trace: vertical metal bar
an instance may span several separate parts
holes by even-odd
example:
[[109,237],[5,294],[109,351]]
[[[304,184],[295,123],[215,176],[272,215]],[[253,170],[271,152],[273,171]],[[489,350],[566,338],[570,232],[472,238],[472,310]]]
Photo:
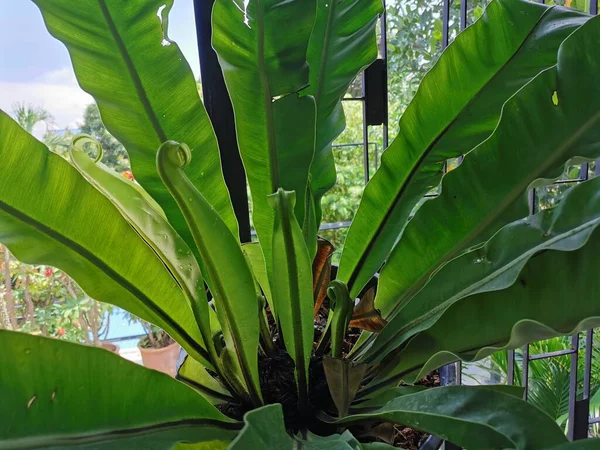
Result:
[[574,351],[571,355],[571,362],[569,382],[569,423],[567,427],[567,437],[572,440],[576,438],[576,431],[579,419],[579,408],[577,408],[577,370],[579,355],[579,333],[571,337],[571,347]]
[[515,351],[510,349],[507,353],[507,384],[512,385],[514,385],[515,376]]
[[461,31],[465,29],[467,25],[467,15],[468,3],[467,5],[468,0],[461,0],[460,11],[460,29]]
[[212,30],[211,17],[214,0],[194,0],[194,9],[197,39],[201,69],[202,90],[204,103],[214,128],[219,145],[223,172],[225,180],[239,225],[240,238],[242,242],[251,242],[251,233],[245,171],[240,157],[236,135],[233,109],[216,54],[211,45],[211,38]]
[[448,46],[449,42],[449,27],[450,5],[450,0],[443,0],[442,23],[443,21],[442,40],[442,49],[444,49]]
[[[385,65],[385,82],[387,86],[388,80],[387,72],[388,64],[387,32],[387,23],[386,0],[383,1],[384,11],[380,20],[380,53]],[[383,126],[382,132],[383,136],[383,149],[387,148],[389,144],[389,134],[388,130],[387,119]],[[376,146],[375,151],[375,170],[377,170],[377,152],[378,150]],[[388,96],[388,91],[386,88],[386,103],[390,102],[389,101]]]
[[528,198],[529,214],[531,215],[535,214],[536,210],[536,195],[535,188],[531,189],[528,194]]
[[595,15],[599,14],[598,13],[598,0],[590,0],[590,14]]
[[366,81],[365,74],[363,71],[362,80],[362,96],[363,98],[362,102],[363,118],[363,158],[364,178],[365,184],[369,182],[370,177],[369,168],[369,158],[368,137],[367,112],[367,105],[364,99],[366,95]]
[[580,174],[579,178],[582,180],[588,180],[589,176],[588,177],[589,165],[588,163],[582,163],[580,167]]
[[523,358],[522,365],[523,363],[522,374],[522,385],[524,388],[523,400],[528,400],[528,393],[529,371],[529,343],[523,347]]
[[591,329],[586,332],[585,351],[585,367],[584,371],[583,394],[583,399],[590,399],[591,376],[592,364],[593,334],[595,330]]

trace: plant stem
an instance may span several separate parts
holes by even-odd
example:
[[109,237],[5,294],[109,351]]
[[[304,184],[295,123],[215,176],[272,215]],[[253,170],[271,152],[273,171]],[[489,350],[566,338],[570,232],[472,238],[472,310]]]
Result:
[[261,341],[263,344],[263,349],[266,354],[274,354],[276,350],[270,331],[268,320],[264,307],[266,300],[263,296],[259,296],[259,302],[260,306],[259,319]]
[[26,306],[27,316],[27,320],[31,323],[32,329],[35,328],[35,308],[31,297],[30,284],[31,280],[29,274],[26,274],[24,288],[24,299]]
[[343,283],[335,280],[330,283],[328,290],[328,295],[332,302],[332,308],[330,314],[333,314],[331,322],[331,353],[333,358],[341,358],[344,339],[353,308],[353,303],[350,299],[347,286]]

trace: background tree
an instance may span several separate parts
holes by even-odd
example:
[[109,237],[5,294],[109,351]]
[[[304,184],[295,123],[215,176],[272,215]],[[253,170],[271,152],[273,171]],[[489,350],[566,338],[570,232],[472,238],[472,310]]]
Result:
[[99,110],[96,104],[92,103],[86,107],[83,116],[83,123],[80,129],[82,133],[88,134],[95,138],[102,146],[104,153],[102,162],[108,166],[119,172],[123,172],[130,169],[129,159],[126,151],[122,144],[109,133],[102,122]]

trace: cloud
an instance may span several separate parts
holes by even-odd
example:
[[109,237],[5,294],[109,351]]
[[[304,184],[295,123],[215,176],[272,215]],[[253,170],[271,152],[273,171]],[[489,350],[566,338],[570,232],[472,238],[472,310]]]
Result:
[[0,108],[10,114],[15,103],[23,103],[45,108],[54,118],[54,124],[56,128],[63,129],[67,127],[76,128],[82,121],[83,113],[86,106],[93,102],[93,98],[82,90],[78,85],[74,74],[70,66],[58,70],[47,72],[31,82],[6,82],[0,81]]

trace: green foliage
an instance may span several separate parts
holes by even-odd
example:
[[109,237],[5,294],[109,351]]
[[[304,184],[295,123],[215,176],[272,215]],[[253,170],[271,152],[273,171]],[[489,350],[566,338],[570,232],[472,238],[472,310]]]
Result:
[[[7,349],[0,359],[0,413],[10,421],[0,423],[0,448],[186,448],[319,448],[360,449],[377,422],[400,424],[440,436],[468,448],[548,448],[566,445],[566,437],[550,416],[520,399],[518,387],[398,388],[451,361],[476,361],[500,349],[516,348],[531,340],[568,334],[600,324],[600,301],[589,294],[600,291],[596,250],[600,239],[600,177],[574,186],[557,205],[549,202],[528,218],[527,192],[551,184],[569,166],[600,157],[599,71],[600,19],[563,9],[518,0],[495,0],[479,22],[457,37],[424,78],[400,120],[400,133],[385,152],[356,209],[364,180],[356,163],[361,147],[331,147],[345,126],[342,98],[360,72],[377,56],[375,24],[383,6],[378,0],[337,2],[293,0],[217,0],[213,13],[213,39],[235,112],[236,130],[252,196],[257,242],[242,246],[221,170],[217,142],[189,68],[167,33],[170,2],[84,2],[75,11],[68,0],[36,0],[49,31],[69,49],[80,85],[95,97],[106,129],[125,146],[136,178],[129,181],[83,151],[87,144],[95,157],[113,143],[100,128],[73,139],[69,161],[49,151],[5,114],[0,112],[0,158],[4,174],[0,188],[0,239],[23,262],[56,266],[70,274],[90,296],[123,307],[149,323],[149,341],[159,325],[189,353],[179,375],[181,382],[127,363],[110,353],[7,331],[0,332],[0,344]],[[416,1],[392,6],[409,9],[420,22],[392,26],[402,58],[417,60],[392,76],[432,66],[439,50],[438,15]],[[353,219],[335,280],[327,280],[329,300],[321,305],[324,284],[317,277],[329,263],[316,244],[320,221]],[[353,341],[347,327],[377,317],[380,328]],[[401,43],[420,29],[434,30],[421,47],[411,50]],[[343,202],[329,202],[325,194],[333,185],[337,157]],[[409,79],[396,96],[399,110],[416,86]],[[360,143],[359,127],[351,128],[344,138]],[[444,176],[445,162],[465,158]],[[434,188],[438,197],[423,203],[424,196]],[[348,105],[349,119],[361,113]],[[561,309],[569,295],[578,300]]]
[[80,128],[81,132],[92,136],[101,146],[104,153],[103,162],[117,172],[123,172],[130,169],[128,156],[126,151],[122,144],[108,132],[102,121],[98,107],[95,103],[87,106],[83,115],[83,123]]

